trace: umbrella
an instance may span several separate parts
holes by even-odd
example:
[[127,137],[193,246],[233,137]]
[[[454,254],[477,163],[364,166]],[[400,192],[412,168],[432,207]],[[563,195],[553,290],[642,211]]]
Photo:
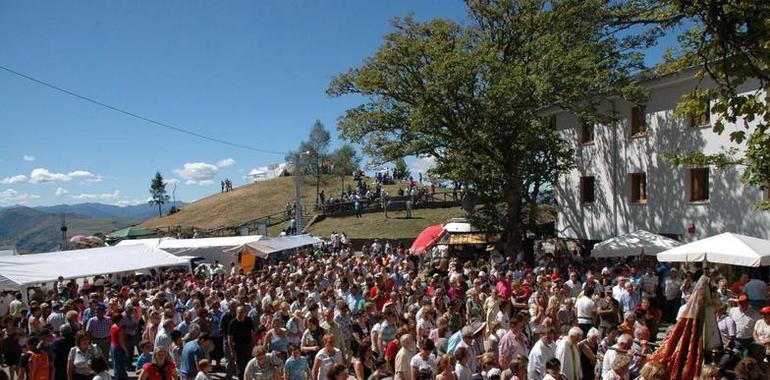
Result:
[[706,262],[751,267],[770,266],[770,241],[763,239],[731,233],[722,233],[722,234],[710,237],[687,244],[657,254],[658,261],[665,262]]
[[654,255],[681,245],[681,243],[675,240],[643,230],[638,230],[633,232],[605,240],[595,245],[592,250],[591,256],[595,258],[626,257],[646,255]]
[[69,239],[69,242],[73,243],[77,243],[86,244],[90,242],[88,238],[86,236],[82,235],[75,235]]
[[439,239],[445,231],[444,226],[440,224],[432,225],[426,228],[417,236],[412,245],[410,249],[412,253],[423,253],[432,247]]
[[131,239],[135,238],[152,236],[156,235],[156,231],[152,230],[134,227],[129,227],[113,232],[107,235],[109,237],[114,238]]

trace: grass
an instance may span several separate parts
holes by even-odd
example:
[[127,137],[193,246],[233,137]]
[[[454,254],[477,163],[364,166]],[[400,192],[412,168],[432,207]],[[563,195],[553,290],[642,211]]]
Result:
[[350,238],[356,239],[361,238],[369,239],[373,238],[392,239],[409,239],[414,238],[425,228],[430,225],[445,223],[449,218],[465,216],[465,212],[458,207],[450,208],[424,209],[413,209],[411,219],[405,219],[405,211],[388,212],[389,219],[382,212],[363,214],[361,218],[357,218],[351,216],[341,217],[328,217],[321,221],[314,224],[308,229],[310,233],[322,236],[328,236],[334,231],[343,232]]
[[[173,215],[152,219],[141,224],[142,228],[160,228],[180,226],[192,226],[203,229],[210,229],[238,225],[245,222],[274,213],[282,212],[287,201],[295,202],[295,186],[293,177],[282,177],[235,188],[232,192],[215,194],[187,205],[179,212]],[[339,194],[342,186],[341,177],[325,176],[321,178],[320,189],[324,190],[327,197]],[[315,201],[315,178],[305,176],[302,183],[302,203],[307,206],[314,205]],[[384,186],[385,190],[392,194],[396,193],[399,186],[403,188],[404,184]],[[353,177],[347,177],[344,182],[346,187],[353,184]]]

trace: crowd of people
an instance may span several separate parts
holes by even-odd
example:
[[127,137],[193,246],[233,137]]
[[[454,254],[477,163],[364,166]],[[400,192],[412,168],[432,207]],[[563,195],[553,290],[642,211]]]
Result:
[[[298,253],[261,266],[251,274],[241,273],[236,266],[191,274],[172,270],[156,270],[149,275],[103,276],[89,282],[61,280],[35,290],[27,304],[20,294],[0,299],[0,314],[3,318],[2,357],[12,380],[83,380],[126,379],[129,371],[136,370],[140,380],[210,380],[214,370],[223,371],[225,379],[268,380],[384,380],[524,380],[661,379],[667,368],[649,359],[662,324],[673,322],[701,272],[654,264],[601,263],[570,254],[544,254],[528,263],[494,252],[481,254],[475,260],[462,262],[449,258],[431,260],[409,254],[403,245],[393,246],[376,241],[362,250],[353,248],[342,235],[336,235],[331,244]],[[716,314],[726,348],[744,352],[731,375],[741,379],[766,378],[765,351],[770,352],[770,316],[764,282],[744,276],[734,283],[721,279],[717,292],[724,305]],[[722,367],[708,365],[701,373],[704,380],[727,376]]]
[[232,181],[228,179],[223,179],[225,180],[220,181],[221,189],[221,193],[229,192],[233,190],[233,188]]

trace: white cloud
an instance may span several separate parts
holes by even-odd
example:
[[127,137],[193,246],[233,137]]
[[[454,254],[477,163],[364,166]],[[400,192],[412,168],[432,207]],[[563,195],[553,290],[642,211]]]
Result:
[[101,176],[96,175],[88,171],[81,170],[77,170],[67,173],[56,173],[43,168],[36,168],[31,171],[30,176],[20,175],[3,178],[0,183],[5,184],[30,183],[63,182],[70,181],[77,178],[81,178],[87,181],[92,180],[101,181]]
[[114,192],[110,193],[98,193],[94,194],[84,193],[75,195],[71,195],[73,199],[82,200],[90,200],[111,201],[116,202],[121,200],[121,195],[119,190],[115,190]]
[[230,158],[226,158],[217,162],[217,166],[220,168],[223,168],[228,167],[234,165],[236,161],[234,159]]
[[6,177],[1,180],[0,179],[0,184],[10,184],[25,183],[29,181],[28,177],[24,175],[18,175],[10,177]]
[[193,163],[185,163],[182,169],[175,169],[174,173],[185,180],[185,184],[196,185],[202,185],[200,186],[210,185],[214,183],[213,179],[217,174],[219,170],[218,166],[202,162],[195,162]]
[[423,173],[423,175],[429,170],[436,166],[436,160],[434,156],[426,156],[424,157],[420,157],[413,160],[409,166],[410,171],[414,176],[418,173]]
[[36,159],[36,157],[32,155],[26,155],[26,153],[23,157],[23,160],[27,162],[34,162]]
[[115,205],[121,207],[134,206],[142,204],[149,202],[145,200],[138,200],[134,199],[132,200],[121,200],[116,202]]
[[25,193],[21,193],[13,189],[7,189],[0,192],[0,205],[24,204],[31,200],[41,198],[35,194]]
[[69,194],[69,191],[61,187],[58,187],[55,192],[56,197],[57,196],[61,196],[67,194]]
[[164,180],[167,185],[171,185],[178,184],[179,182],[179,180],[175,178],[169,178]]

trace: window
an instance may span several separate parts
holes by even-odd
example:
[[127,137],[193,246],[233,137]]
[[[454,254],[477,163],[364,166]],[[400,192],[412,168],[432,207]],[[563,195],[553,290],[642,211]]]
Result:
[[580,135],[581,143],[585,144],[589,144],[594,143],[594,125],[590,123],[583,123],[581,126],[581,133]]
[[637,136],[644,135],[647,130],[646,121],[645,106],[635,106],[631,108],[631,115],[630,119],[631,127],[631,136]]
[[[696,111],[691,112],[688,116],[689,122],[690,127],[702,127],[710,125],[710,102],[706,99],[703,105]],[[696,98],[696,93],[690,94],[691,98]]]
[[593,203],[595,200],[595,176],[585,176],[580,178],[580,187],[581,203]]
[[632,173],[629,175],[630,193],[630,203],[646,203],[647,199],[646,192],[646,173]]
[[690,202],[704,202],[709,200],[709,167],[704,168],[698,168],[690,169]]

